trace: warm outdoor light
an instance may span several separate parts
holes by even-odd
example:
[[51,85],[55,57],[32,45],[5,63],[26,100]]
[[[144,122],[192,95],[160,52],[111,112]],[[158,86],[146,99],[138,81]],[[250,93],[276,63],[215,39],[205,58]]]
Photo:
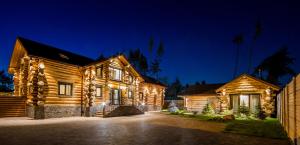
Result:
[[142,103],[143,107],[145,104],[143,101]]
[[107,104],[104,102],[101,103],[103,107],[104,106]]
[[224,97],[226,94],[226,89],[223,89],[222,94]]
[[269,88],[265,90],[267,95],[270,95],[271,94],[271,90]]
[[40,69],[44,69],[45,67],[44,63],[42,61],[40,64],[39,62],[39,67]]

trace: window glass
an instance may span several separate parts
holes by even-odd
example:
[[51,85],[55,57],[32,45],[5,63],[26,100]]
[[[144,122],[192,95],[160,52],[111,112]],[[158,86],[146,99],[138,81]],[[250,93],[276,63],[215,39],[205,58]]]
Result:
[[244,105],[248,107],[249,105],[249,95],[240,95],[240,106]]
[[59,94],[64,95],[65,93],[65,85],[61,84],[58,86],[60,87],[60,91]]
[[109,68],[110,72],[110,78],[114,80],[121,80],[122,76],[122,71],[119,69],[113,68]]
[[250,105],[250,109],[252,113],[256,112],[259,106],[259,102],[260,96],[258,95],[250,95],[250,100],[251,98]]
[[68,83],[64,83],[60,82],[58,84],[59,88],[58,93],[60,95],[64,95],[71,96],[72,94],[72,84]]
[[128,98],[132,98],[133,96],[133,91],[129,90],[128,93]]
[[96,97],[101,97],[102,92],[101,87],[97,87],[96,90]]
[[96,70],[96,76],[101,77],[102,77],[102,65],[101,67],[97,67]]
[[72,85],[68,84],[64,87],[66,87],[66,95],[71,95],[71,86]]

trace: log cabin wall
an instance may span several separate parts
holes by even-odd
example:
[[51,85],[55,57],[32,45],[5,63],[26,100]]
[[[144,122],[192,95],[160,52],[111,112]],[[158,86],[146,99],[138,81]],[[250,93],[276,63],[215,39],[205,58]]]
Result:
[[187,111],[191,111],[195,112],[202,113],[203,108],[209,103],[216,111],[218,107],[219,109],[219,102],[216,94],[208,94],[206,95],[188,95],[184,96],[184,107],[185,107]]
[[279,87],[268,83],[261,80],[245,74],[243,74],[235,79],[216,90],[216,92],[220,95],[221,105],[221,111],[228,109],[230,104],[230,95],[239,95],[244,94],[248,95],[255,94],[259,94],[260,96],[260,104],[263,111],[269,116],[275,111],[275,99],[276,93],[279,89]]
[[[44,110],[45,114],[45,118],[60,117],[77,116],[81,116],[82,88],[82,76],[81,67],[73,65],[40,58],[43,60],[45,67],[44,71],[45,73],[45,89],[46,87]],[[59,95],[59,83],[66,83],[71,84],[72,88],[71,91],[71,95]],[[28,96],[28,99],[31,99],[31,96]],[[30,104],[32,108],[32,104]],[[29,108],[30,110],[30,105]]]
[[140,88],[140,93],[142,93],[143,97],[144,98],[139,98],[139,100],[137,100],[141,103],[144,102],[146,106],[146,110],[148,111],[152,111],[161,110],[164,102],[163,103],[164,98],[164,94],[165,88],[162,86],[154,84],[148,83],[143,82]]

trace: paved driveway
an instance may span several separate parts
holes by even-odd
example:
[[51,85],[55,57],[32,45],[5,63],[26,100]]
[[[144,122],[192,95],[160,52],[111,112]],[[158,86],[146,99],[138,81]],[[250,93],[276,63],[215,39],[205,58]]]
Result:
[[284,140],[269,139],[256,137],[246,136],[221,132],[224,128],[224,124],[204,121],[200,121],[157,113],[146,113],[148,114],[128,117],[102,118],[87,118],[77,117],[56,119],[36,120],[31,120],[27,118],[4,118],[0,119],[0,145],[101,145],[107,144],[112,145],[194,145],[192,144],[199,145],[286,145],[289,143]]

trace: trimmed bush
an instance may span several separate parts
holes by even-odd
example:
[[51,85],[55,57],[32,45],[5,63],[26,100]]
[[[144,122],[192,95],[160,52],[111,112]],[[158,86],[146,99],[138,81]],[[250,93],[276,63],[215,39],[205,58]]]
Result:
[[203,109],[202,112],[202,114],[207,115],[211,115],[215,114],[215,112],[212,106],[210,105],[212,104],[207,103]]

